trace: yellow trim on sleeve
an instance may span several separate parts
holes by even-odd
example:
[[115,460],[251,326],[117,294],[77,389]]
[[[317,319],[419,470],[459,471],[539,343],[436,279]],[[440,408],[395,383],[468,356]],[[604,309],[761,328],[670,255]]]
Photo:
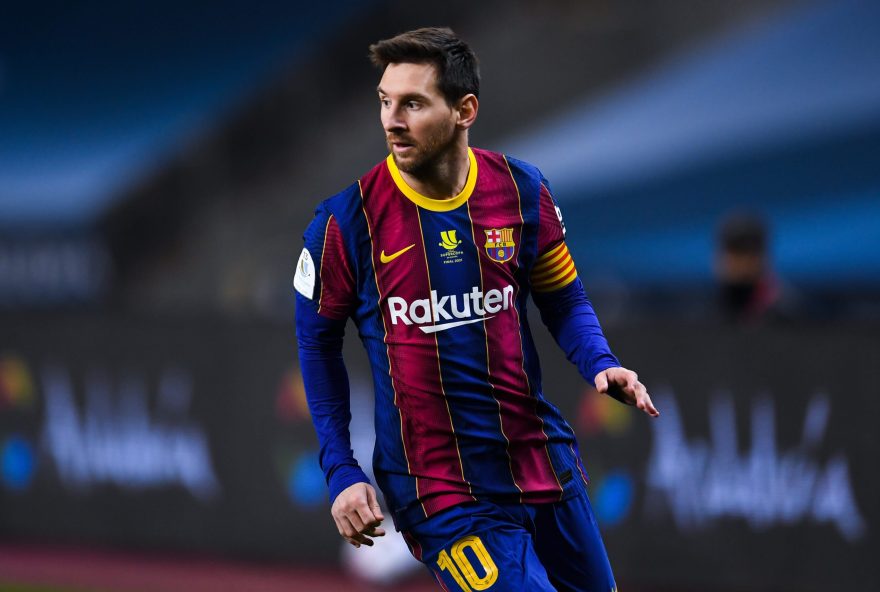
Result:
[[542,273],[557,265],[562,260],[566,257],[570,256],[569,252],[563,243],[563,248],[557,253],[551,257],[539,261],[533,268],[533,273]]
[[573,260],[570,266],[566,268],[566,272],[555,277],[552,281],[535,284],[532,287],[535,292],[551,292],[565,287],[577,278],[577,274]]
[[577,277],[577,273],[574,261],[564,241],[558,246],[541,256],[538,263],[534,266],[530,275],[530,281],[532,288],[535,292],[550,292],[564,287],[572,282]]
[[547,284],[552,283],[568,274],[575,267],[573,259],[569,258],[551,273],[540,275],[542,276],[532,276],[532,284]]
[[566,250],[566,243],[562,242],[560,244],[549,251],[543,254],[538,257],[536,265],[540,265],[546,262],[547,260],[552,258],[565,248]]
[[388,169],[396,185],[407,198],[418,206],[432,211],[443,212],[454,210],[466,202],[473,192],[477,178],[477,163],[476,158],[472,150],[468,147],[469,167],[467,179],[464,187],[458,195],[447,199],[438,199],[430,198],[419,193],[407,184],[403,178],[391,154],[385,159]]
[[559,275],[562,269],[566,268],[569,264],[573,264],[573,260],[567,252],[566,255],[556,264],[551,268],[543,269],[537,272],[533,271],[532,274],[532,281],[544,281],[548,278]]

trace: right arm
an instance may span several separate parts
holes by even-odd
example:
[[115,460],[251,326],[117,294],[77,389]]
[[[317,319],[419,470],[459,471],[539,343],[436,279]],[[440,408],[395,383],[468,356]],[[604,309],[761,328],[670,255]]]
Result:
[[340,230],[332,216],[322,206],[305,234],[305,247],[298,263],[294,284],[296,288],[296,328],[300,365],[309,408],[320,446],[319,461],[329,487],[332,504],[331,512],[341,536],[355,546],[362,544],[373,545],[368,536],[381,536],[385,532],[378,527],[383,519],[374,490],[365,474],[355,459],[351,448],[349,426],[351,420],[349,380],[342,356],[342,348],[345,324],[354,298],[354,282],[351,267],[345,255]]

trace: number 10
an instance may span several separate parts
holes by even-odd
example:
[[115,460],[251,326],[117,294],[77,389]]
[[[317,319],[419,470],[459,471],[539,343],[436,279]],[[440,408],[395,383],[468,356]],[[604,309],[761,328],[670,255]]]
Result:
[[[472,590],[485,590],[496,582],[498,575],[498,569],[479,537],[475,536],[467,536],[454,543],[451,548],[452,560],[446,550],[442,550],[438,557],[437,564],[441,571],[449,571],[454,580],[464,592],[472,592]],[[465,548],[470,548],[478,560],[485,575],[479,578],[470,560],[464,552]]]

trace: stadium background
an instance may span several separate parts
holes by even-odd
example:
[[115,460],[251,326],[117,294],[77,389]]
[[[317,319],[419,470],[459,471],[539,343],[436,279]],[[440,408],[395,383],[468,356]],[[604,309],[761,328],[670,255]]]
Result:
[[[547,392],[575,426],[592,480],[591,494],[622,589],[649,592],[680,590],[788,592],[879,587],[880,479],[877,475],[880,345],[880,4],[865,0],[463,2],[424,5],[382,0],[252,4],[223,0],[210,3],[5,3],[0,18],[0,586],[14,590],[433,589],[426,575],[389,539],[376,549],[347,552],[332,526],[296,361],[290,278],[315,203],[347,184],[385,154],[373,94],[378,75],[365,58],[368,43],[416,26],[450,24],[482,59],[481,113],[471,143],[535,162],[550,179],[565,215],[570,247],[616,352],[645,380],[664,416],[655,423],[591,392],[542,330],[538,332]],[[746,209],[763,217],[771,231],[773,265],[801,303],[784,322],[729,323],[719,319],[713,263],[718,225],[729,213]],[[353,329],[346,346],[353,386],[355,446],[366,459],[370,449],[370,384]]]

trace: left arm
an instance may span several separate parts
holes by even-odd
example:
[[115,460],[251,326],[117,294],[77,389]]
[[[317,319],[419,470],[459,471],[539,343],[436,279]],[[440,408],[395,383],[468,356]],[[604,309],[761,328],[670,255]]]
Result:
[[654,406],[646,389],[634,371],[621,367],[619,361],[611,352],[596,315],[579,278],[575,278],[567,286],[552,292],[534,292],[533,298],[540,311],[542,320],[557,343],[586,380],[595,385],[598,392],[611,396],[626,404],[635,406],[653,417],[660,415]]
[[639,381],[636,373],[623,367],[611,352],[594,310],[587,297],[564,239],[565,229],[560,209],[551,195],[546,180],[542,180],[539,198],[538,258],[530,271],[530,283],[534,300],[540,311],[542,320],[566,355],[586,380],[595,385],[598,391],[611,396],[627,404],[635,406],[653,417],[659,416],[644,385]]

